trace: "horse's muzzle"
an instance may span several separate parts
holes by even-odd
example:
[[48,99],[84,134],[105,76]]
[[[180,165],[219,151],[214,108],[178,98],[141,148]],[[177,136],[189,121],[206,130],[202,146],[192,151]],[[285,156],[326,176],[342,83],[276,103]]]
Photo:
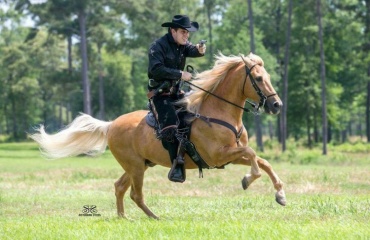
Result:
[[281,101],[277,101],[276,99],[271,99],[269,102],[269,99],[268,99],[265,104],[264,109],[266,113],[271,114],[279,114],[281,109],[283,105]]

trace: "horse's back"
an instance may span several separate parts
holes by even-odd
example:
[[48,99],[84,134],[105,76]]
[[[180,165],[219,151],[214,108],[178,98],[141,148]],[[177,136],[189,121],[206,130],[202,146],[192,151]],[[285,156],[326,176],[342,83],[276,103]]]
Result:
[[135,158],[142,161],[149,160],[154,163],[166,166],[170,163],[168,153],[163,147],[161,141],[157,139],[153,129],[146,122],[145,118],[148,113],[146,110],[139,110],[122,115],[113,121],[108,132],[108,145],[111,151],[118,161],[118,162],[127,161]]
[[125,128],[134,126],[140,123],[144,118],[147,115],[148,111],[146,110],[139,110],[137,111],[136,111],[124,114],[118,117],[113,121],[113,125],[115,125],[120,128]]
[[110,147],[123,142],[127,142],[127,140],[132,138],[136,134],[138,134],[138,130],[145,131],[145,117],[149,111],[141,110],[137,111],[131,112],[120,116],[113,121],[108,131],[108,144]]

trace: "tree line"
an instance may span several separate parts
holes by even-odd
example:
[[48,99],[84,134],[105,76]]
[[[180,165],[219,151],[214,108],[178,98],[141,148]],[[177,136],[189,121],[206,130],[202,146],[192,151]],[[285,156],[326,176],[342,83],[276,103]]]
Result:
[[111,120],[127,112],[146,108],[147,52],[151,42],[166,33],[167,29],[160,27],[161,23],[170,21],[175,14],[187,14],[192,20],[200,22],[200,30],[190,36],[192,43],[207,38],[207,57],[188,60],[199,72],[213,67],[213,56],[219,51],[226,55],[248,54],[251,50],[264,59],[266,68],[284,104],[283,110],[279,117],[244,115],[244,122],[249,132],[257,137],[259,149],[263,150],[263,139],[274,138],[279,139],[285,151],[287,138],[303,139],[308,147],[322,143],[324,155],[326,143],[331,142],[338,143],[347,141],[351,138],[370,140],[370,0],[262,0],[258,1],[230,0],[156,0],[13,0],[0,3],[0,125],[1,139],[17,141],[26,139],[28,132],[39,123],[44,123],[49,131],[54,131],[67,124],[82,111],[103,120]]

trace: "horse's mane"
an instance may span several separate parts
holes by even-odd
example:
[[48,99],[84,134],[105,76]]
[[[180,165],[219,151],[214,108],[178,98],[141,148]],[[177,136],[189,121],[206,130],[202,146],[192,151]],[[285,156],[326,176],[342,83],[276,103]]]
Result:
[[[197,73],[192,81],[193,84],[209,92],[214,92],[220,83],[224,80],[230,69],[231,69],[241,63],[245,57],[243,55],[237,56],[232,55],[226,56],[219,52],[215,57],[215,63],[212,69]],[[187,97],[180,102],[185,103],[187,107],[187,111],[193,113],[198,113],[202,103],[206,100],[209,95],[208,93],[196,87],[191,86],[191,92],[187,96]],[[262,66],[264,65],[263,60],[258,56],[250,53],[247,57],[252,61]]]

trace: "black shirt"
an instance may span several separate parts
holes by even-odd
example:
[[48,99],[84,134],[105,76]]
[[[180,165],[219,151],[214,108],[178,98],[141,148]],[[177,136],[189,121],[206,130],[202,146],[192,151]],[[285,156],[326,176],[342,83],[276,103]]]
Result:
[[168,33],[163,36],[152,43],[149,49],[148,57],[149,57],[148,75],[149,79],[153,79],[159,82],[161,81],[168,80],[172,81],[180,79],[182,75],[180,71],[184,69],[186,62],[186,57],[200,57],[204,54],[200,54],[196,46],[189,43],[185,45],[178,45],[174,40],[171,34]]

